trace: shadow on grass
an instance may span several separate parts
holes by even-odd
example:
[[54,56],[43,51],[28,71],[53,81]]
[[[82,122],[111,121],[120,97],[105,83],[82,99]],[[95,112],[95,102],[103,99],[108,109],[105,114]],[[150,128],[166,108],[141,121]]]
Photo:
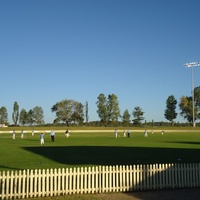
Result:
[[[4,165],[0,165],[0,169],[1,168],[5,170],[10,170],[11,168]],[[18,168],[12,168],[12,170],[21,170]]]
[[200,142],[191,142],[189,141],[185,142],[181,141],[177,141],[175,142],[169,142],[172,143],[183,144],[196,145],[200,145]]
[[55,162],[68,165],[124,165],[143,164],[166,163],[175,163],[180,162],[178,163],[200,162],[200,149],[162,148],[155,148],[133,147],[118,147],[86,146],[72,146],[48,147],[42,146],[40,147],[23,147],[23,149],[47,158]]

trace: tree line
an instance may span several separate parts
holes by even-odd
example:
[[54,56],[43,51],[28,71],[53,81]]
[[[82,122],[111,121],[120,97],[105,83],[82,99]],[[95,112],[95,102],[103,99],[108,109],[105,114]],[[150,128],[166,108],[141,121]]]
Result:
[[[52,106],[51,111],[55,113],[56,116],[52,124],[56,125],[59,124],[64,124],[68,126],[72,125],[76,125],[81,126],[84,124],[89,125],[95,125],[97,122],[99,126],[118,126],[120,121],[120,125],[125,126],[139,126],[143,123],[144,117],[144,113],[141,107],[137,106],[133,108],[132,113],[127,108],[121,115],[118,98],[115,94],[109,94],[106,98],[105,94],[101,93],[97,98],[96,104],[97,106],[97,113],[100,120],[95,123],[89,121],[89,117],[88,113],[89,107],[87,100],[85,105],[77,101],[70,99],[65,99],[57,103]],[[15,101],[13,106],[12,119],[15,126],[19,125],[26,126],[41,125],[45,125],[43,109],[39,106],[36,106],[28,111],[23,108],[20,110],[17,102]],[[180,114],[188,123],[192,124],[193,120],[193,101],[191,96],[182,96],[178,105],[181,111]],[[174,125],[174,122],[178,114],[176,111],[177,105],[177,101],[173,95],[169,95],[166,101],[166,108],[164,111],[164,117],[169,121],[171,125]],[[200,86],[194,89],[194,112],[195,120],[200,119]],[[2,106],[0,109],[0,124],[4,124],[9,125],[8,120],[8,115],[6,107]]]

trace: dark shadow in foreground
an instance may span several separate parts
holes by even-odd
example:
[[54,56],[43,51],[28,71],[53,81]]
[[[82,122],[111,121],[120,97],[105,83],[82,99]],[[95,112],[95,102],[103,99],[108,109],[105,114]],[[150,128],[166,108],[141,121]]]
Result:
[[178,200],[195,200],[199,199],[200,193],[200,188],[189,188],[185,189],[173,189],[163,190],[145,191],[138,191],[123,193],[107,194],[97,194],[97,198],[99,196],[104,200],[117,199],[138,200]]
[[162,148],[155,148],[133,147],[112,147],[90,146],[70,146],[64,147],[66,146],[56,147],[48,147],[43,146],[39,147],[22,147],[26,150],[52,160],[58,163],[69,165],[124,165],[143,164],[166,163],[195,163],[200,162],[200,149]]

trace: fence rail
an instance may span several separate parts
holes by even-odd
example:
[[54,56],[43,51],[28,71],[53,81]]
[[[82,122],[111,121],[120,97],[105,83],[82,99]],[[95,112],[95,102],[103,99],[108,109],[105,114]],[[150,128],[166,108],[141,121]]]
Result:
[[116,192],[125,192],[141,190],[170,189],[177,188],[200,187],[200,163],[193,163],[191,164],[162,164],[142,165],[120,166],[105,166],[72,168],[54,169],[49,169],[10,171],[6,171],[0,172],[0,199],[12,199],[51,196],[55,196],[71,194],[99,193]]

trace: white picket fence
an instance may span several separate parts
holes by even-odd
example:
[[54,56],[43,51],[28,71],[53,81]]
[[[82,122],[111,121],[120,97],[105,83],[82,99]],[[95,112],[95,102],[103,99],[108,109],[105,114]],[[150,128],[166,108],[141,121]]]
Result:
[[0,172],[0,199],[12,199],[40,197],[51,196],[55,196],[73,194],[98,193],[119,192],[128,192],[140,190],[171,189],[177,188],[200,187],[200,163],[195,163],[191,164],[162,164],[144,165],[122,166],[103,166],[58,169],[11,171],[6,171]]

